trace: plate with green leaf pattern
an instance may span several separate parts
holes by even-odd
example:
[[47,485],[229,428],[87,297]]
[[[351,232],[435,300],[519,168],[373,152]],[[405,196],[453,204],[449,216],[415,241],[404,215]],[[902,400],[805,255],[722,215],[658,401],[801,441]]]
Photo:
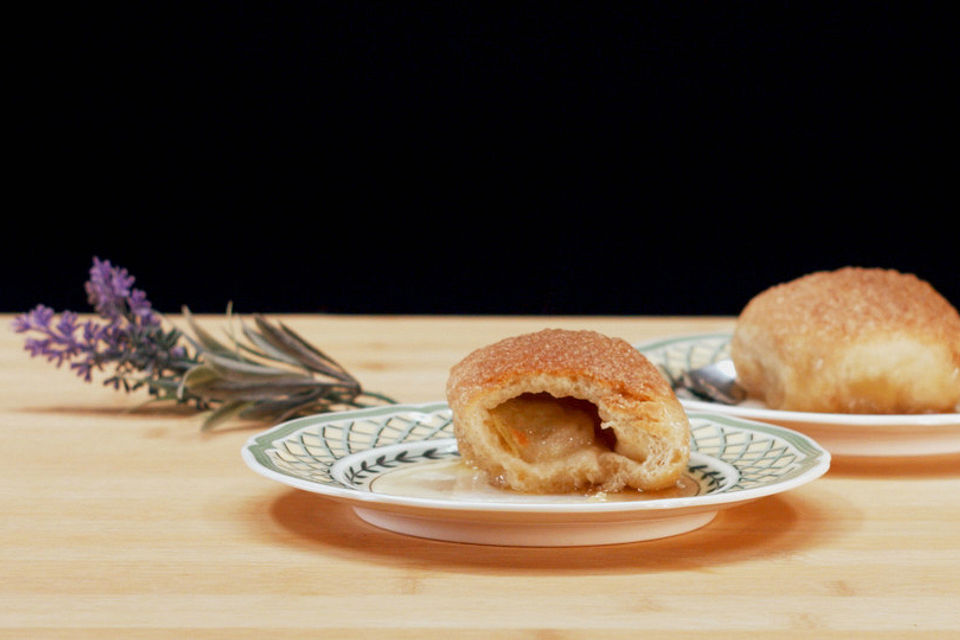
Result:
[[242,449],[243,460],[256,472],[279,483],[349,504],[360,519],[376,527],[411,536],[466,543],[526,546],[571,546],[635,542],[685,533],[707,525],[720,510],[799,487],[823,475],[830,466],[830,454],[809,437],[781,427],[724,416],[691,413],[691,456],[687,471],[674,489],[657,492],[628,491],[614,494],[538,495],[522,494],[490,486],[481,475],[459,459],[450,408],[444,403],[386,406],[302,417],[276,426],[251,438]]

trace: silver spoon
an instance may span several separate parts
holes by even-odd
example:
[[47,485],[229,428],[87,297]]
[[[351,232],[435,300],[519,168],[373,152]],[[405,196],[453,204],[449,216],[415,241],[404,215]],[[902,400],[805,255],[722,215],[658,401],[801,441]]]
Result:
[[681,379],[682,386],[694,395],[701,398],[727,404],[737,404],[746,399],[746,392],[737,382],[735,369],[732,360],[724,359],[702,367],[683,372]]

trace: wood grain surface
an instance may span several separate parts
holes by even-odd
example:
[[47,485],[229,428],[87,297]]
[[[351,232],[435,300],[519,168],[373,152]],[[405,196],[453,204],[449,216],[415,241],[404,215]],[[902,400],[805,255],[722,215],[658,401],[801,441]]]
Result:
[[[0,477],[0,638],[224,638],[540,638],[947,638],[960,636],[960,457],[953,455],[908,459],[836,459],[825,477],[793,491],[721,512],[710,525],[688,534],[642,543],[579,548],[503,548],[423,540],[378,530],[360,521],[348,507],[259,477],[242,463],[239,451],[250,436],[270,425],[227,424],[212,432],[200,432],[201,416],[181,406],[141,406],[144,397],[89,384],[22,351],[23,335],[0,331],[0,422],[5,442]],[[368,388],[407,402],[441,400],[449,367],[472,349],[512,334],[548,327],[590,328],[632,341],[733,328],[731,318],[634,318],[285,316],[280,318],[342,363]],[[200,318],[215,331],[220,317]]]

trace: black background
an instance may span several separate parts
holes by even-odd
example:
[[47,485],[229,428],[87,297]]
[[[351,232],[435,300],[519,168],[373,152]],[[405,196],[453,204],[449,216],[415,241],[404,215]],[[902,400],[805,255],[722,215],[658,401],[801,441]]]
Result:
[[925,3],[814,6],[795,3],[435,3],[341,2],[286,4],[224,3],[38,6],[12,20],[7,79],[7,198],[0,311],[21,312],[40,302],[59,309],[87,310],[83,286],[94,255],[128,269],[159,311],[222,312],[230,301],[238,312],[593,314],[736,314],[755,292],[813,270],[855,264],[913,271],[960,304],[956,228],[956,48],[947,17]]

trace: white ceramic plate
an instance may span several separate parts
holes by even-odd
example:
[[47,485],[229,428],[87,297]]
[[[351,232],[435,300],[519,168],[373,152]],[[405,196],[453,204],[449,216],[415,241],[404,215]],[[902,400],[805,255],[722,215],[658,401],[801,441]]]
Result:
[[[702,411],[771,423],[799,431],[811,437],[835,455],[844,456],[901,457],[959,453],[960,449],[960,413],[909,415],[872,415],[801,412],[769,409],[760,402],[749,400],[736,406],[685,397],[679,389],[678,396],[688,411]],[[729,357],[730,333],[675,337],[638,345],[638,349],[659,368],[675,387],[683,372]]]
[[731,417],[691,414],[692,459],[679,489],[656,494],[570,495],[545,496],[525,495],[490,487],[459,461],[449,407],[445,404],[399,405],[311,416],[284,423],[250,439],[241,454],[252,470],[281,483],[349,503],[363,521],[398,533],[450,541],[499,545],[554,546],[611,544],[659,538],[687,532],[708,524],[721,509],[796,488],[826,473],[831,455],[807,436],[778,427]]

